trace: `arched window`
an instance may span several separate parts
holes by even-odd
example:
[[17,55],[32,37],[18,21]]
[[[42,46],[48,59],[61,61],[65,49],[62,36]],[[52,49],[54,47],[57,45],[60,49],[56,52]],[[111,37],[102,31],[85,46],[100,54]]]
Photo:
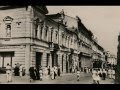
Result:
[[6,24],[6,37],[11,37],[11,24]]
[[45,32],[45,37],[47,41],[48,33],[48,26],[45,26],[45,30],[44,28]]
[[56,42],[58,39],[58,31],[56,31]]
[[38,28],[39,18],[35,18],[34,22],[35,28],[35,36],[37,39]]
[[62,45],[64,45],[64,31],[62,34]]
[[9,16],[6,16],[3,20],[5,24],[6,36],[7,37],[11,37],[11,28],[12,30],[11,24],[13,20],[14,19]]
[[52,27],[50,27],[51,32],[50,30],[51,34],[51,42],[53,42],[53,32],[54,28]]

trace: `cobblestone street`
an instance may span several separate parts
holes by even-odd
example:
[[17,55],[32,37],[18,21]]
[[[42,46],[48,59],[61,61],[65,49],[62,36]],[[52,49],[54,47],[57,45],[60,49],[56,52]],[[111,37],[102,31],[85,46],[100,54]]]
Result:
[[[63,74],[59,77],[55,77],[57,78],[55,80],[51,80],[50,78],[45,79],[44,77],[43,81],[36,80],[36,81],[30,83],[29,81],[29,77],[23,76],[25,77],[21,77],[17,76],[15,77],[14,75],[13,79],[13,82],[11,82],[7,83],[6,78],[6,76],[1,74],[0,76],[0,80],[1,84],[92,84],[93,83],[92,79],[91,74],[81,73],[80,81],[77,81],[76,74],[72,74],[68,73],[69,74]],[[101,79],[100,84],[113,84],[113,80],[111,79],[107,79],[106,80],[102,80]]]

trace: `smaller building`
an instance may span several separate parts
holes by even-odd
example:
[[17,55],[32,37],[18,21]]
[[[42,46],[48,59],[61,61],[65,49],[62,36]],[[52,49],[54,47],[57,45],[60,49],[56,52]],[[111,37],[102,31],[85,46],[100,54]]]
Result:
[[116,56],[112,54],[109,52],[107,52],[107,61],[108,67],[115,67],[113,66],[117,65],[117,60]]

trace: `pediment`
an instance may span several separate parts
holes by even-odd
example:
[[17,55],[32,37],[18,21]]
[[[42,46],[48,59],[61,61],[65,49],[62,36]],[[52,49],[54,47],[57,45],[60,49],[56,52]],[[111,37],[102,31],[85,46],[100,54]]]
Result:
[[9,16],[6,16],[3,20],[4,22],[8,21],[12,22],[13,20],[14,19]]

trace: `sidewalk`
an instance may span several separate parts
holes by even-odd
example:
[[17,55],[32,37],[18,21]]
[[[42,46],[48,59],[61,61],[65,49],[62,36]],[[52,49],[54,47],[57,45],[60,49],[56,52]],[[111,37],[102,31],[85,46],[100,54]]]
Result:
[[[32,84],[37,83],[43,84],[41,83],[45,84],[49,84],[50,82],[53,83],[57,83],[62,82],[60,83],[64,82],[64,80],[68,82],[69,82],[70,77],[73,81],[74,78],[76,81],[76,73],[64,73],[63,75],[62,73],[60,77],[57,76],[55,80],[51,80],[51,78],[50,77],[46,78],[42,78],[44,79],[42,81],[36,80],[34,81],[36,82],[32,82],[30,83],[30,79],[29,76],[25,76],[21,77],[17,76],[13,76],[12,79],[13,82],[10,82],[8,83],[6,79],[6,74],[0,74],[0,81],[1,83],[0,84]],[[84,77],[90,76],[90,74],[81,73],[80,77],[81,75],[81,78]]]
[[100,84],[114,84],[114,80],[112,79],[107,79],[106,80],[102,80],[101,79]]
[[[92,84],[93,82],[92,78],[91,73],[84,73],[82,72],[80,76],[80,81],[77,81],[76,73],[69,73],[61,74],[61,76],[59,77],[57,76],[55,80],[51,80],[51,78],[47,77],[49,78],[43,78],[43,81],[37,80],[34,81],[30,83],[29,77],[27,76],[20,77],[18,76],[13,76],[12,82],[7,83],[6,79],[6,75],[4,74],[5,75],[0,74],[0,81],[1,83],[0,84]],[[106,80],[102,80],[101,79],[100,84],[113,84],[113,80],[111,79],[107,79]]]

